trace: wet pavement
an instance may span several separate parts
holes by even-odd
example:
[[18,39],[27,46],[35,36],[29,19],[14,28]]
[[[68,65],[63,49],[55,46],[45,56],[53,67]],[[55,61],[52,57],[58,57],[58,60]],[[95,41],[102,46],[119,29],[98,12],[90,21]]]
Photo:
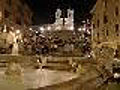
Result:
[[[0,90],[2,87],[2,90],[12,90],[16,90],[13,88],[17,88],[17,90],[26,90],[30,88],[34,88],[35,90],[35,88],[49,86],[60,83],[71,80],[74,78],[77,78],[77,75],[75,74],[63,71],[56,71],[46,70],[42,69],[44,70],[38,69],[28,69],[24,70],[24,73],[22,77],[19,77],[20,80],[11,79],[7,78],[7,80],[5,74],[4,76],[5,69],[1,69],[0,72]],[[14,87],[11,89],[10,88],[10,87]]]
[[[82,64],[82,66],[84,69],[84,73],[80,74],[77,73],[77,74],[66,71],[49,70],[47,69],[30,69],[31,67],[31,65],[29,69],[27,68],[24,70],[23,75],[23,76],[16,78],[14,76],[11,78],[5,76],[4,73],[6,70],[6,68],[0,68],[0,90],[105,90],[107,86],[107,90],[113,90],[115,89],[112,88],[118,88],[116,90],[120,90],[120,86],[118,84],[117,86],[112,84],[113,85],[109,85],[102,88],[103,89],[99,88],[97,89],[96,86],[96,80],[97,74],[95,70],[96,66],[88,62],[84,63],[86,64]],[[49,61],[49,63],[52,63],[52,67],[54,65],[60,64],[64,65],[62,64],[68,65],[66,64],[70,62],[68,62],[66,63],[67,60],[71,60],[71,57],[62,57],[56,58],[58,57],[51,58],[50,56]],[[82,59],[79,57],[78,57],[73,59],[78,60]],[[23,62],[24,62],[25,60],[21,61]],[[20,62],[21,60],[21,59],[19,60]],[[28,61],[25,62],[28,63]],[[12,57],[11,60],[13,59]],[[28,58],[25,59],[27,60]]]

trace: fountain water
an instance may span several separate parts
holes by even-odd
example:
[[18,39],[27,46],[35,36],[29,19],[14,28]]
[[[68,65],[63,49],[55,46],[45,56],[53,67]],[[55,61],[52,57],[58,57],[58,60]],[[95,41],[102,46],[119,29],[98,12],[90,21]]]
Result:
[[13,46],[12,51],[12,55],[18,55],[18,51],[19,51],[18,47],[18,43],[17,42],[18,36],[16,36],[16,34],[12,32],[10,32],[11,37],[12,35],[13,41]]
[[18,42],[17,44],[16,39],[15,37],[15,41],[13,45],[12,51],[12,55],[18,55],[18,50],[19,52],[18,47]]

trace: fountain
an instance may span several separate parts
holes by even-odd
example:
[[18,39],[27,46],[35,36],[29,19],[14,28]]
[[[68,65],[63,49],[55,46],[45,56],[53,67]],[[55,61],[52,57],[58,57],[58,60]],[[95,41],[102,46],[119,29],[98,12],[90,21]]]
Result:
[[2,74],[3,78],[1,78],[2,84],[2,86],[0,83],[0,89],[5,90],[26,90],[24,88],[23,75],[24,77],[23,70],[23,69],[19,63],[11,62],[10,62],[7,68],[6,70],[5,68],[3,75]]
[[12,55],[18,55],[18,50],[19,52],[18,48],[18,44],[15,36],[14,41],[14,42],[12,50]]
[[22,74],[23,70],[20,64],[12,62],[10,63],[9,63],[8,67],[5,73],[5,75],[14,76],[14,77],[16,76],[20,77],[18,76],[22,76],[23,72]]
[[19,52],[18,46],[18,42],[17,44],[18,35],[17,37],[15,33],[10,31],[9,33],[12,37],[13,39],[12,43],[13,41],[12,53],[12,55],[18,55],[18,50]]

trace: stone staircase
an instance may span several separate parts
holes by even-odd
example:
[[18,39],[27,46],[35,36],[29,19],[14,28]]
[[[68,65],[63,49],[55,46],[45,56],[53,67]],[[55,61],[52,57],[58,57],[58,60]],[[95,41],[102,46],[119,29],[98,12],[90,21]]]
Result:
[[0,68],[3,68],[8,66],[8,61],[4,59],[0,59]]
[[57,70],[64,71],[71,71],[73,68],[71,64],[70,65],[71,58],[61,57],[52,57],[48,58],[50,57],[47,58],[43,57],[40,62],[41,62],[40,65],[38,61],[37,68],[40,68],[41,65],[43,69]]
[[67,60],[65,61],[47,61],[47,63],[42,67],[46,69],[56,70],[69,71],[73,68],[72,67]]

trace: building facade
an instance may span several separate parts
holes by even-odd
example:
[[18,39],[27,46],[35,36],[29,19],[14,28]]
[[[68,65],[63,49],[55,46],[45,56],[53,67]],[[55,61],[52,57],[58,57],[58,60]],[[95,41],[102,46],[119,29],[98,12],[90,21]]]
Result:
[[21,26],[22,25],[31,25],[32,23],[32,13],[30,9],[24,0],[0,0],[0,13],[1,21],[0,19],[1,24],[7,24],[7,26],[11,25],[12,23],[12,25],[16,24]]
[[[47,24],[40,26],[43,27],[39,30],[52,30],[52,31],[63,30],[73,31],[74,29],[74,10],[68,9],[67,10],[67,17],[63,16],[62,14],[63,14],[61,9],[57,9],[55,13],[55,22],[52,24]],[[43,28],[44,28],[45,29],[43,29]]]
[[107,45],[111,47],[115,48],[119,47],[117,46],[120,45],[120,8],[119,3],[120,5],[120,0],[97,0],[96,4],[94,8],[92,23],[93,23],[92,39],[92,47],[95,48],[97,46]]

